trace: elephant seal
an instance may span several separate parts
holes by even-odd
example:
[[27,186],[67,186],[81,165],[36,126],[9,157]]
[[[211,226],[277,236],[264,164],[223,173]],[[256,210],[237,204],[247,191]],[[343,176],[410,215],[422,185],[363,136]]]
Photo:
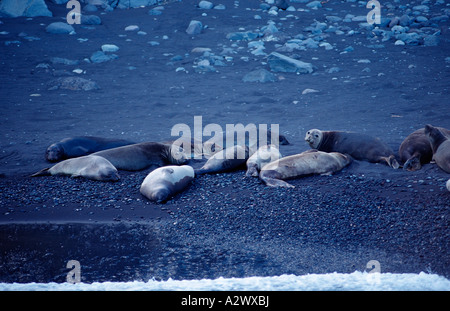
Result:
[[337,152],[350,155],[357,160],[363,160],[375,163],[384,162],[393,168],[396,169],[400,167],[391,148],[379,139],[365,134],[351,132],[335,131],[323,131],[316,129],[311,129],[306,134],[305,139],[309,144],[311,148],[326,152]]
[[282,156],[278,149],[275,145],[271,144],[271,145],[262,146],[248,159],[246,163],[247,167],[246,176],[258,177],[260,169],[270,162],[280,159]]
[[281,187],[294,188],[294,186],[282,180],[314,174],[329,175],[342,169],[349,164],[353,160],[350,156],[335,152],[329,153],[312,149],[301,153],[281,158],[266,165],[262,168],[259,175],[261,180],[267,185],[273,187]]
[[433,151],[433,159],[440,168],[450,174],[450,139],[443,134],[439,129],[430,125],[425,125],[425,133],[430,141],[431,147]]
[[136,171],[145,169],[151,166],[159,167],[173,164],[178,165],[185,164],[187,161],[187,157],[183,150],[180,147],[173,145],[154,142],[144,142],[101,151],[92,154],[94,155],[101,156],[108,160],[119,170]]
[[186,188],[193,179],[195,175],[192,167],[187,165],[177,166],[173,165],[157,168],[148,174],[141,185],[140,190],[141,194],[149,199],[158,203],[164,202],[179,192]]
[[[404,163],[403,169],[411,171],[415,171],[421,169],[422,165],[428,163],[432,160],[433,154],[430,142],[425,132],[425,128],[422,128],[415,131],[406,137],[404,141],[400,144],[399,151],[400,161]],[[450,137],[450,130],[444,129],[446,128],[437,127],[445,136]]]
[[102,181],[118,181],[120,178],[117,170],[109,161],[102,157],[93,155],[89,155],[61,161],[50,168],[44,169],[32,175],[31,177],[51,175],[67,175],[73,177],[82,177],[93,180]]
[[200,169],[195,170],[195,173],[198,175],[210,173],[219,173],[233,170],[245,165],[245,164],[249,157],[249,150],[248,146],[243,146],[238,145],[229,147],[215,154],[210,158],[207,161]]
[[170,140],[162,142],[164,144],[172,144],[177,145],[183,149],[187,154],[190,159],[195,159],[204,157],[208,159],[209,158],[218,151],[224,148],[218,144],[210,142],[202,142],[196,139],[192,138],[181,137],[175,140]]
[[127,140],[117,139],[112,139],[90,136],[78,136],[74,137],[66,138],[60,141],[49,146],[46,151],[46,159],[50,162],[55,162],[67,159],[72,158],[83,156],[99,151],[118,147],[133,144],[135,143]]

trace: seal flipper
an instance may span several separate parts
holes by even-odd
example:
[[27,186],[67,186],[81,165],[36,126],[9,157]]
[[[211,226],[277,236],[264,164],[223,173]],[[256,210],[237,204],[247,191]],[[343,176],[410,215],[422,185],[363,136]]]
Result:
[[273,178],[261,178],[261,179],[267,186],[274,187],[294,188],[296,187],[282,180],[277,179]]
[[51,175],[49,171],[50,169],[51,168],[46,168],[44,169],[43,169],[32,175],[30,176],[32,177],[45,176],[49,176]]
[[385,161],[389,166],[395,169],[398,169],[400,166],[396,159],[394,155],[392,155],[388,157],[380,157],[381,162],[382,161]]

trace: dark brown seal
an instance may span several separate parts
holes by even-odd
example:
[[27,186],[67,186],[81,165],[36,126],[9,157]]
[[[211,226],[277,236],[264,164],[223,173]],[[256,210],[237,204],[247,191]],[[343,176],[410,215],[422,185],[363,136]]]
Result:
[[386,163],[390,166],[395,169],[399,168],[399,164],[396,159],[392,149],[378,138],[368,135],[359,133],[339,131],[323,131],[316,129],[311,129],[306,134],[305,139],[309,144],[311,148],[326,152],[337,152],[350,155],[352,157],[357,160],[362,160],[375,163]]
[[106,158],[109,161],[119,170],[136,171],[145,169],[152,166],[159,167],[173,164],[178,165],[185,164],[187,161],[187,157],[182,148],[175,145],[165,144],[154,142],[146,142],[142,143],[129,145],[97,152],[92,154]]
[[450,174],[450,139],[443,134],[439,129],[430,125],[425,125],[425,133],[429,139],[433,153],[433,159],[440,168]]
[[46,159],[51,162],[54,162],[63,160],[87,155],[99,151],[118,147],[133,144],[135,143],[127,140],[119,139],[112,139],[99,137],[89,136],[77,136],[73,137],[66,138],[60,141],[49,146],[46,151]]
[[[402,143],[399,148],[399,153],[400,161],[404,163],[403,169],[411,171],[415,171],[421,169],[422,165],[428,163],[432,160],[433,155],[433,151],[428,137],[425,133],[425,128],[422,128],[415,131],[408,135]],[[442,133],[448,137],[450,137],[450,130],[441,127],[437,127]]]

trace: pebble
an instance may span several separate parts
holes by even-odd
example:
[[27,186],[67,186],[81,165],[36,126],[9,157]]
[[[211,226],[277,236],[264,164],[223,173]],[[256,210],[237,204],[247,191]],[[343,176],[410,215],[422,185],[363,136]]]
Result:
[[95,15],[90,15],[82,14],[81,17],[81,24],[86,25],[99,25],[102,23],[101,18]]
[[268,63],[270,67],[272,72],[292,72],[304,74],[313,72],[313,68],[312,64],[300,61],[284,55],[277,52],[272,52],[268,57]]
[[63,78],[59,78],[48,83],[48,90],[56,90],[60,89],[76,91],[83,90],[83,91],[87,91],[99,89],[99,86],[93,81],[85,79],[78,77],[65,77]]
[[186,33],[189,35],[196,35],[201,33],[203,28],[203,26],[201,22],[196,20],[191,20],[187,29],[186,28]]
[[243,82],[257,82],[261,83],[274,82],[276,81],[276,76],[270,72],[264,69],[258,69],[251,72],[250,72],[243,77]]
[[140,30],[139,26],[135,25],[130,25],[124,28],[126,29],[123,30],[128,31],[136,31],[136,32]]
[[308,8],[315,9],[315,10],[322,7],[322,5],[320,1],[313,1],[306,4],[306,5]]
[[211,2],[207,1],[205,1],[204,0],[199,2],[198,6],[200,9],[204,9],[208,10],[213,8],[214,6],[215,5]]
[[105,52],[117,52],[119,49],[119,47],[115,45],[111,44],[105,44],[101,46],[102,51]]
[[46,32],[54,34],[71,34],[75,32],[75,28],[70,25],[66,23],[62,22],[56,22],[49,24],[46,28]]
[[118,56],[114,54],[105,54],[105,52],[101,51],[97,51],[93,53],[90,58],[90,61],[94,63],[101,63],[109,61],[118,58]]

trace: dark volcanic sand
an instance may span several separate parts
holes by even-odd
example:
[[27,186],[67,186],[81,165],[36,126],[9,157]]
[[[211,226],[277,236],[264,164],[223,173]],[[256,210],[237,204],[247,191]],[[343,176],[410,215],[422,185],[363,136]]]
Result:
[[[29,178],[30,174],[50,165],[43,158],[48,145],[66,137],[81,135],[116,137],[137,141],[159,141],[169,139],[172,126],[183,122],[193,127],[194,116],[203,116],[203,124],[276,124],[292,144],[280,148],[284,156],[309,149],[303,139],[307,129],[360,131],[380,137],[396,151],[404,138],[414,130],[428,124],[450,128],[449,85],[449,22],[440,23],[440,43],[437,47],[395,46],[394,41],[382,42],[367,39],[366,31],[351,36],[331,34],[325,40],[336,47],[331,50],[320,48],[288,53],[316,66],[314,74],[277,73],[278,81],[273,83],[242,83],[243,75],[258,68],[269,69],[265,57],[252,55],[245,41],[230,42],[225,35],[243,29],[253,31],[273,20],[283,36],[277,41],[264,42],[267,55],[290,38],[300,33],[315,20],[324,21],[326,15],[367,15],[367,8],[340,1],[327,2],[322,9],[305,12],[281,12],[276,18],[258,10],[260,1],[239,1],[239,8],[226,0],[226,10],[199,10],[192,1],[167,3],[161,16],[148,16],[149,8],[122,10],[99,14],[103,24],[90,27],[75,25],[76,35],[47,34],[44,27],[68,14],[66,8],[48,3],[54,18],[1,19],[0,30],[9,32],[0,37],[1,150],[0,159],[0,282],[64,282],[67,273],[66,264],[71,259],[81,261],[83,282],[234,277],[364,271],[369,260],[379,260],[382,272],[403,273],[424,271],[450,277],[449,222],[450,193],[444,187],[450,176],[431,163],[416,172],[394,170],[384,165],[356,161],[332,177],[312,176],[291,181],[296,189],[274,189],[264,186],[257,178],[244,178],[244,171],[197,177],[189,188],[165,204],[153,204],[139,194],[139,187],[148,172],[121,172],[120,182],[107,183],[61,177]],[[95,81],[101,89],[92,91],[48,90],[47,82],[72,72],[76,67],[87,71],[81,77]],[[216,72],[196,73],[193,67],[201,54],[191,53],[194,47],[208,47],[217,56],[227,47],[233,59]],[[119,59],[97,64],[83,62],[104,44],[117,44]],[[198,36],[190,36],[184,33],[190,20],[199,20],[208,27]],[[80,61],[79,65],[51,64],[54,56]],[[138,25],[146,36],[123,31],[127,25]],[[28,42],[17,35],[22,32],[41,39]],[[340,23],[359,31],[358,22]],[[330,67],[340,67],[339,73],[326,73]],[[41,63],[50,63],[48,70],[35,67]],[[353,46],[355,51],[340,54],[347,46]],[[397,9],[388,12],[401,17],[403,10]],[[429,6],[437,15],[443,6]],[[302,95],[306,88],[320,91]],[[383,44],[384,48],[369,48],[371,44]],[[20,40],[20,46],[4,42]],[[292,4],[297,8],[306,8],[304,4]],[[149,41],[158,41],[160,45],[152,46]],[[421,1],[408,1],[413,7]],[[183,60],[170,60],[180,54]],[[300,17],[282,19],[290,14]],[[188,72],[175,70],[183,66]],[[263,19],[253,19],[258,13]]]

